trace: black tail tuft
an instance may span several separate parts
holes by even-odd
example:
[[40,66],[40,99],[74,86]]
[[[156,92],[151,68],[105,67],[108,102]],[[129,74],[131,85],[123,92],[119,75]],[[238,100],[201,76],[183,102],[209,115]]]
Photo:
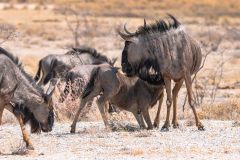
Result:
[[84,90],[82,94],[82,99],[87,98],[85,97],[89,96],[89,94],[93,91],[94,87],[94,82],[99,72],[100,67],[96,68],[98,69],[92,71],[91,76],[91,77]]
[[41,73],[41,63],[42,61],[40,59],[38,66],[38,70],[34,78],[35,81],[38,81],[40,79]]
[[57,60],[55,59],[53,60],[52,61],[50,67],[49,72],[45,78],[43,82],[44,86],[45,85],[54,77],[54,70],[57,64]]

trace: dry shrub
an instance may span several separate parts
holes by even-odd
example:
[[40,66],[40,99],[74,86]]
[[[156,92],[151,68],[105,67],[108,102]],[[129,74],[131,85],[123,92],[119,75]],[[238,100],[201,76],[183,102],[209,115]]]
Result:
[[[74,88],[74,92],[75,91],[80,89],[79,85],[76,85],[76,83],[72,84],[72,87],[69,88],[69,94],[64,98],[64,102],[62,103],[59,101],[62,96],[61,94],[64,93],[64,90],[66,86],[66,83],[64,82],[60,82],[57,86],[58,90],[59,89],[56,93],[53,98],[54,106],[56,115],[58,120],[73,120],[74,117],[79,107],[80,102],[79,99],[81,92],[77,93],[79,94],[73,97],[72,88]],[[96,120],[100,119],[97,113],[96,115],[97,108],[95,104],[92,104],[91,106],[87,104],[82,111],[79,117],[79,120]]]
[[7,41],[13,40],[13,39],[17,37],[17,34],[15,26],[11,24],[4,23],[0,23],[0,44],[2,44],[6,42]]
[[240,120],[240,116],[239,118],[240,112],[240,100],[238,99],[232,99],[232,100],[225,102],[217,104],[207,105],[203,104],[201,108],[201,112],[198,113],[200,113],[202,118],[209,119],[226,120]]

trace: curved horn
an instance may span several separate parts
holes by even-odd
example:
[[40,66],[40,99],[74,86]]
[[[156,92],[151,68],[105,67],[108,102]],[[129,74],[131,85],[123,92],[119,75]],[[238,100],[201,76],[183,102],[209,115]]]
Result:
[[134,35],[134,33],[129,32],[126,27],[127,24],[125,24],[124,27],[124,31],[129,35]]
[[182,24],[172,15],[168,13],[167,12],[167,16],[170,17],[171,20],[172,18],[174,27],[176,27],[176,28]]
[[117,28],[116,30],[117,32],[121,37],[122,38],[126,41],[130,41],[135,43],[138,42],[137,37],[136,39],[135,34],[130,34],[132,35],[125,33],[121,32],[120,29],[121,28]]
[[144,19],[144,27],[146,27],[147,26],[145,17]]
[[131,39],[131,36],[125,33],[121,32],[119,28],[115,30],[117,31],[117,33],[125,40],[129,39],[130,37]]

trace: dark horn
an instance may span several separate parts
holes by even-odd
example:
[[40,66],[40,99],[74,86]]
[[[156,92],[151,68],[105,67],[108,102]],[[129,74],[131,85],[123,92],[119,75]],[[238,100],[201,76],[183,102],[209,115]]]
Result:
[[182,24],[172,15],[168,13],[167,12],[168,17],[170,17],[173,21],[174,28],[175,26],[176,28],[180,25]]
[[120,31],[120,29],[118,29],[116,30],[119,35],[125,40],[129,39],[130,37],[131,39],[131,36]]
[[145,17],[144,19],[144,27],[146,27],[147,26]]
[[134,35],[134,33],[129,32],[126,27],[126,23],[124,26],[124,30],[127,34],[132,35]]

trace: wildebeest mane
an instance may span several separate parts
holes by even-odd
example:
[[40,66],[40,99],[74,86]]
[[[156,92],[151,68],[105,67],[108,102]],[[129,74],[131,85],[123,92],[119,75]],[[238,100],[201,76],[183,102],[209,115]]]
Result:
[[[169,19],[162,19],[158,20],[154,23],[147,25],[139,27],[135,34],[138,35],[147,34],[155,32],[158,32],[163,33],[168,31],[172,29],[177,29],[181,24],[175,17],[170,14],[168,14]],[[171,19],[171,21],[168,20]]]
[[[95,48],[83,46],[78,48],[73,48],[69,51],[66,53],[64,54],[69,55],[75,55],[88,54],[95,58],[101,60],[99,61],[104,61],[108,63],[113,66],[117,59],[115,58],[112,60],[108,58],[106,57],[108,56],[106,56],[101,53],[97,52],[97,50]],[[101,64],[99,63],[94,63],[94,65]]]
[[137,36],[142,36],[147,35],[153,33],[166,33],[174,29],[174,30],[178,29],[181,25],[181,24],[175,17],[170,14],[168,14],[168,18],[157,20],[155,23],[149,24],[144,23],[144,25],[139,27],[136,32],[132,33],[127,30],[125,25],[124,27],[125,33],[121,32],[120,29],[117,29],[118,34],[121,35],[122,38],[126,40],[129,38]]
[[13,63],[16,64],[19,69],[24,76],[25,76],[29,83],[31,83],[31,85],[41,93],[43,94],[43,90],[40,86],[39,87],[33,79],[32,76],[25,72],[24,68],[23,68],[22,64],[17,56],[15,56],[11,53],[7,51],[1,47],[0,48],[0,54],[2,54],[6,56],[11,60],[12,60]]
[[99,61],[104,61],[110,64],[110,65],[114,65],[115,61],[116,60],[111,60],[101,53],[97,52],[97,50],[93,48],[87,47],[84,47],[80,48],[72,48],[73,51],[77,52],[78,55],[84,54],[88,54],[95,58],[101,60]]

